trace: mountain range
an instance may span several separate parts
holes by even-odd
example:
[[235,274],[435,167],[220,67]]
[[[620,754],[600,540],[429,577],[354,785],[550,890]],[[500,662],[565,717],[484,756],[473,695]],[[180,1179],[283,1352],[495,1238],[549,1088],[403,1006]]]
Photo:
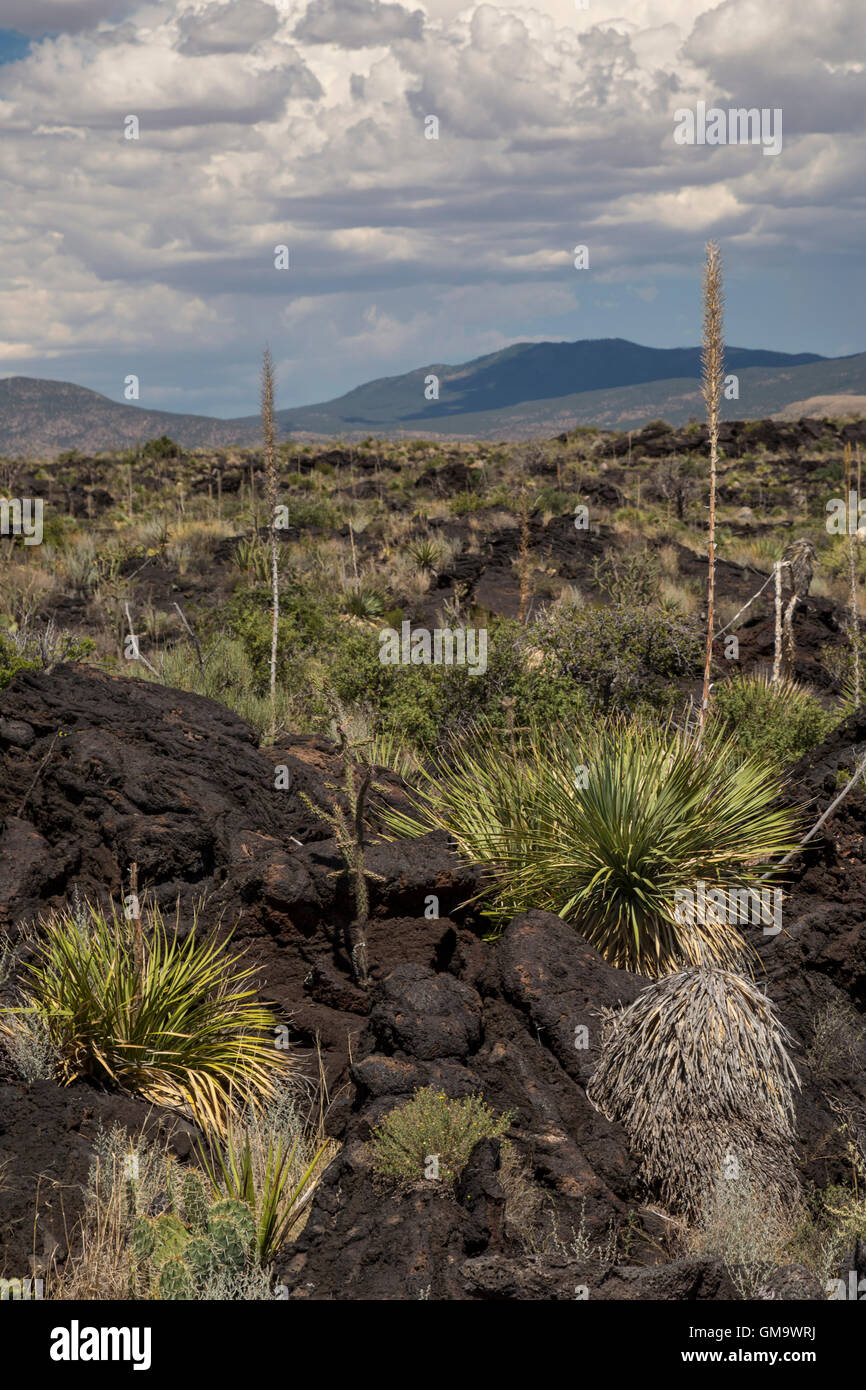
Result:
[[[520,343],[459,365],[431,364],[403,374],[371,381],[329,402],[280,410],[276,417],[280,438],[418,435],[514,439],[550,434],[581,424],[613,429],[634,429],[657,417],[676,425],[703,414],[698,347],[663,349],[642,346],[619,338],[567,342]],[[116,401],[73,383],[28,377],[0,378],[0,455],[49,456],[71,448],[93,453],[131,447],[164,433],[186,447],[222,447],[260,443],[260,423],[257,415],[229,419],[154,410]],[[723,418],[761,418],[772,415],[859,414],[866,411],[866,353],[834,358],[727,346],[724,370],[737,377],[738,397],[724,401]]]

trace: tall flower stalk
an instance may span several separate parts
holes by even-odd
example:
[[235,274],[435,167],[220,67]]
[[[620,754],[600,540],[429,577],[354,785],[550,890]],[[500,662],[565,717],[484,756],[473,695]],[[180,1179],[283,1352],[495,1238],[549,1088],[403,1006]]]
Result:
[[274,406],[274,382],[272,361],[269,348],[266,348],[263,361],[261,399],[262,424],[264,441],[264,454],[270,523],[270,545],[272,600],[272,630],[270,664],[271,742],[276,740],[276,674],[278,639],[279,605],[278,556],[276,528],[277,504],[277,481]]
[[702,737],[707,715],[711,674],[715,592],[715,518],[719,422],[724,373],[723,308],[721,257],[718,246],[712,241],[707,244],[703,283],[702,393],[706,404],[710,461],[710,477],[708,561],[707,638],[703,687],[697,734],[698,742]]

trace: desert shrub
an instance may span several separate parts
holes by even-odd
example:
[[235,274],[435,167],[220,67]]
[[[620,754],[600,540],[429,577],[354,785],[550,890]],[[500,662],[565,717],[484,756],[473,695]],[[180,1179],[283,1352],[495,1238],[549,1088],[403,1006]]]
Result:
[[145,443],[141,451],[142,458],[148,460],[164,460],[178,458],[181,454],[181,448],[165,434]]
[[795,762],[805,753],[822,742],[839,719],[838,712],[825,710],[814,694],[794,680],[781,680],[774,685],[767,673],[749,674],[737,673],[713,686],[711,710],[728,731],[733,742],[746,753],[761,758],[780,771]]
[[10,638],[0,631],[0,689],[4,689],[20,671],[37,669],[38,662],[21,654],[16,645]]
[[31,1085],[39,1081],[54,1079],[60,1062],[60,1058],[52,1039],[47,1021],[39,1015],[18,1015],[10,1013],[7,1017],[7,1026],[2,1035],[3,1046],[15,1073],[25,1084]]
[[33,945],[33,958],[20,967],[20,1003],[0,1013],[0,1027],[8,1038],[24,1019],[43,1023],[60,1058],[60,1076],[67,1083],[83,1075],[137,1093],[162,1106],[188,1106],[198,1123],[221,1132],[234,1106],[263,1100],[273,1094],[278,1070],[287,1065],[285,1055],[273,1047],[274,1014],[258,1003],[252,982],[255,971],[214,932],[199,938],[194,920],[183,942],[168,928],[155,908],[139,938],[134,921],[94,904],[63,910],[43,922]]
[[850,1001],[843,998],[831,1001],[818,1010],[811,1023],[811,1034],[805,1058],[806,1063],[817,1078],[826,1078],[840,1065],[861,1072],[866,1066],[866,1022]]
[[587,1089],[591,1100],[610,1119],[621,1123],[641,1160],[644,1179],[659,1190],[664,1201],[696,1218],[718,1197],[716,1178],[730,1166],[764,1191],[789,1202],[799,1192],[794,1163],[794,1091],[800,1083],[786,1046],[790,1040],[769,999],[744,977],[725,969],[697,967],[664,976],[646,987],[628,1008],[606,1012],[600,1059]]
[[745,1173],[729,1177],[719,1173],[713,1186],[704,1199],[697,1222],[689,1233],[688,1246],[691,1253],[721,1259],[740,1297],[747,1301],[757,1298],[775,1271],[789,1262],[788,1249],[793,1233],[791,1207],[781,1199],[777,1190],[754,1181]]
[[560,606],[551,610],[536,628],[538,646],[554,658],[561,674],[585,689],[595,708],[633,710],[643,705],[665,709],[681,698],[679,680],[699,675],[701,658],[700,638],[695,626],[687,619],[653,608],[614,604],[604,607]]
[[336,694],[347,707],[362,704],[373,713],[377,732],[386,733],[428,752],[446,748],[483,718],[496,728],[505,728],[510,708],[515,726],[581,717],[587,711],[586,695],[539,654],[531,637],[517,623],[498,619],[487,623],[487,670],[471,676],[467,667],[424,665],[383,665],[379,659],[380,646],[377,632],[343,628],[332,655],[327,660],[329,680]]
[[553,727],[538,730],[516,747],[484,723],[425,770],[411,795],[415,813],[386,812],[387,822],[397,834],[418,834],[437,827],[449,831],[466,860],[486,867],[495,910],[503,919],[533,908],[547,909],[571,922],[612,965],[649,975],[707,958],[728,966],[740,961],[746,945],[736,928],[696,912],[692,921],[682,920],[677,892],[702,879],[715,887],[757,887],[762,864],[793,846],[796,814],[778,805],[779,783],[761,763],[733,758],[730,743],[716,731],[707,731],[700,752],[684,735],[646,723],[616,719],[579,732]]
[[[297,495],[292,500],[289,511],[290,524],[294,527],[302,528],[315,527],[326,529],[332,529],[343,525],[343,516],[340,509],[335,502],[325,496]],[[325,465],[317,465],[318,471],[325,472]]]
[[[298,664],[307,662],[315,652],[318,657],[325,654],[339,641],[340,621],[336,596],[315,594],[297,582],[286,582],[281,586],[277,674],[279,682],[295,684]],[[240,594],[224,609],[223,620],[225,629],[242,643],[249,670],[248,685],[262,695],[268,692],[271,640],[270,595],[262,592]]]
[[429,1086],[415,1091],[411,1100],[389,1112],[375,1128],[370,1142],[374,1172],[384,1176],[410,1181],[427,1177],[429,1159],[434,1156],[438,1161],[437,1178],[442,1181],[454,1182],[460,1175],[475,1145],[482,1139],[499,1137],[507,1131],[513,1118],[510,1112],[497,1116],[480,1096],[474,1095],[459,1100],[450,1098]]
[[451,514],[455,517],[465,516],[482,510],[491,504],[491,498],[486,496],[480,491],[465,489],[454,494],[449,503]]
[[615,607],[632,609],[656,603],[660,597],[661,575],[661,562],[656,554],[645,546],[640,549],[622,554],[611,552],[593,562],[593,577],[599,589],[608,595]]
[[9,629],[7,639],[16,651],[20,659],[27,664],[19,669],[37,668],[48,669],[61,662],[80,662],[95,651],[95,642],[90,638],[77,636],[58,627],[52,618],[40,626],[27,624]]

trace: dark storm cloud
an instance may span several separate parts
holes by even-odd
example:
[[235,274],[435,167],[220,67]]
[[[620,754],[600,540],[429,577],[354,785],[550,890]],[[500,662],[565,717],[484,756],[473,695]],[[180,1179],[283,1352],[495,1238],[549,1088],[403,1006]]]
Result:
[[224,4],[210,4],[201,12],[182,16],[178,24],[180,39],[178,52],[193,56],[222,53],[245,52],[262,40],[271,37],[279,26],[279,17],[274,7],[259,0],[231,0]]
[[349,49],[386,45],[397,40],[418,40],[423,33],[424,17],[422,10],[410,11],[399,4],[384,3],[380,0],[311,0],[304,17],[294,31],[297,40],[308,43],[326,43]]
[[0,9],[0,23],[4,27],[32,36],[58,32],[77,33],[91,28],[103,20],[118,20],[136,7],[134,0],[124,3],[120,0],[4,0]]

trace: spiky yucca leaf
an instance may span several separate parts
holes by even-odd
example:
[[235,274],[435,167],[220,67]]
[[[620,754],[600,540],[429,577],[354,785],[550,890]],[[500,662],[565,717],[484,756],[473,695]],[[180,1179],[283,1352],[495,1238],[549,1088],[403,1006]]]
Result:
[[698,881],[723,889],[746,889],[756,884],[769,860],[794,848],[797,816],[777,803],[782,784],[760,760],[736,754],[724,731],[708,728],[700,749],[676,730],[615,719],[580,736],[559,728],[535,734],[515,751],[491,726],[479,728],[422,780],[420,790],[410,793],[418,813],[388,813],[390,828],[404,834],[444,827],[467,859],[487,868],[498,911],[505,917],[532,908],[549,909],[574,924],[612,965],[651,975],[704,960],[730,966],[740,963],[748,947],[736,927],[711,920],[677,921],[677,889],[694,889]]
[[272,1044],[275,1015],[257,1001],[253,980],[255,969],[214,932],[199,938],[194,921],[184,941],[167,928],[158,910],[149,912],[142,973],[136,966],[131,923],[114,909],[88,904],[79,912],[64,910],[44,922],[33,960],[23,967],[21,1010],[44,1018],[62,1059],[62,1079],[68,1083],[82,1075],[107,1080],[165,1106],[187,1104],[199,1123],[222,1134],[229,1114],[236,1105],[269,1097],[288,1060]]
[[671,974],[649,984],[625,1010],[608,1012],[602,1038],[600,1060],[586,1091],[592,1101],[609,1119],[620,1122],[642,1161],[644,1176],[670,1206],[694,1215],[699,1213],[725,1164],[733,1155],[740,1172],[788,1197],[798,1190],[793,1158],[794,1125],[793,1092],[801,1085],[787,1049],[790,1038],[767,997],[752,982],[729,970],[697,967]]
[[251,1213],[252,1237],[259,1262],[265,1264],[276,1255],[289,1238],[311,1193],[312,1185],[328,1146],[322,1142],[310,1154],[299,1133],[291,1144],[284,1134],[268,1132],[266,1126],[258,1132],[237,1128],[231,1123],[224,1144],[217,1147],[213,1158],[200,1146],[199,1155],[214,1195],[228,1194],[226,1205],[244,1204]]

